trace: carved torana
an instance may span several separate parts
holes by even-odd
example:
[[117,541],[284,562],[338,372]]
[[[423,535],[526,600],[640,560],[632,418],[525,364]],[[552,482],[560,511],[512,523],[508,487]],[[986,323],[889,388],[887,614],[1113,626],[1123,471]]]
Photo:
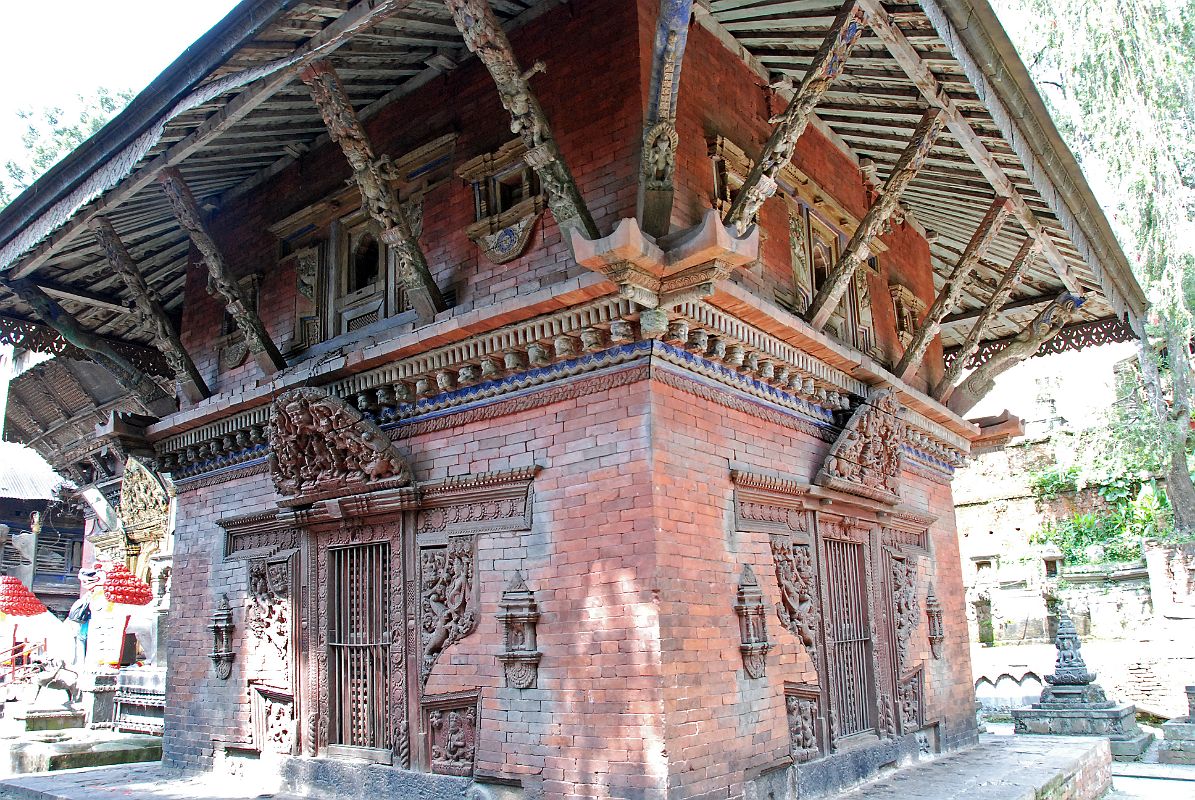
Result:
[[340,494],[410,485],[411,473],[405,460],[380,428],[347,404],[321,390],[308,387],[288,391],[275,399],[270,435],[271,449],[269,460],[277,491],[290,501],[309,500]]
[[832,446],[816,479],[817,484],[893,504],[899,503],[899,481],[903,458],[902,449],[907,433],[907,426],[903,419],[904,409],[890,389],[873,390],[864,402],[857,407],[844,429]]
[[121,488],[119,512],[130,552],[136,550],[136,562],[129,565],[132,572],[143,579],[148,577],[149,558],[159,551],[168,532],[169,516],[169,496],[159,478],[138,459],[131,457],[126,461]]

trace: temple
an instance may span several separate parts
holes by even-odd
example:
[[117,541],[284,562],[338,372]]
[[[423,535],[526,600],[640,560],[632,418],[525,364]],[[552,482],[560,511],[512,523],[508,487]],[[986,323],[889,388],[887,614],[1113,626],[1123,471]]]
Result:
[[997,375],[1037,353],[1132,337],[1146,302],[1103,215],[985,0],[782,2],[778,0],[345,0],[244,0],[105,127],[0,213],[0,330],[6,343],[56,353],[54,403],[19,391],[6,416],[10,437],[31,443],[88,498],[90,547],[152,585],[163,625],[165,762],[188,770],[279,770],[293,784],[338,779],[361,769],[428,796],[675,798],[818,796],[897,763],[967,746],[977,739],[951,473],[973,449],[1006,434],[1016,417],[967,421]]

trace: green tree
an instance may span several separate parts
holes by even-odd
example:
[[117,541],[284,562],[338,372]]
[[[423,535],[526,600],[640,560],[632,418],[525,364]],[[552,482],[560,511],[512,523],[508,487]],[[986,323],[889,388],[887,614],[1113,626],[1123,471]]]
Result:
[[21,138],[25,149],[20,157],[4,161],[3,174],[0,178],[0,207],[5,206],[60,159],[100,129],[112,116],[123,108],[134,96],[131,91],[114,91],[101,87],[91,96],[78,95],[79,108],[66,110],[61,107],[47,107],[36,111],[28,109],[18,111],[17,115],[26,125]]
[[1187,457],[1190,430],[1192,378],[1188,344],[1191,340],[1195,286],[1195,0],[1004,0],[994,0],[994,7],[1029,68],[1061,132],[1089,175],[1152,305],[1148,319],[1139,321],[1139,360],[1145,397],[1156,423],[1156,444],[1164,467],[1176,528],[1187,536],[1195,531],[1195,488],[1190,480]]

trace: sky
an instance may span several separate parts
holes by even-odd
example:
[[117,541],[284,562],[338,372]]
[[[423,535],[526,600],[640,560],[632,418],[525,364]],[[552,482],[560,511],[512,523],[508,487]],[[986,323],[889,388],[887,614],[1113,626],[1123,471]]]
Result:
[[4,31],[0,36],[0,75],[6,76],[0,91],[0,163],[20,157],[23,148],[20,138],[26,126],[17,116],[18,110],[48,107],[77,108],[77,94],[93,95],[97,88],[140,91],[196,40],[235,7],[238,0],[60,0],[49,7],[36,3],[6,3]]

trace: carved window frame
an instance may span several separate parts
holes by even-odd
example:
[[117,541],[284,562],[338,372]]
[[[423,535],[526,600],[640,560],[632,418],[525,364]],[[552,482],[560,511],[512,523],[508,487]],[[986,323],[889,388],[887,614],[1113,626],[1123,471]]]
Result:
[[[494,151],[480,155],[464,163],[457,171],[457,175],[471,186],[474,203],[474,223],[465,228],[465,233],[492,263],[501,264],[519,257],[525,250],[535,223],[546,207],[545,191],[536,173],[525,161],[526,145],[521,138],[515,138]],[[519,199],[510,204],[502,203],[503,187],[513,183],[520,184]]]
[[[220,372],[229,371],[243,365],[250,352],[243,333],[237,326],[231,314],[225,309],[222,314],[215,345],[218,356],[218,368]],[[260,315],[260,297],[261,273],[254,273],[238,279],[238,283],[254,314]],[[207,292],[214,297],[220,298],[209,275]]]

